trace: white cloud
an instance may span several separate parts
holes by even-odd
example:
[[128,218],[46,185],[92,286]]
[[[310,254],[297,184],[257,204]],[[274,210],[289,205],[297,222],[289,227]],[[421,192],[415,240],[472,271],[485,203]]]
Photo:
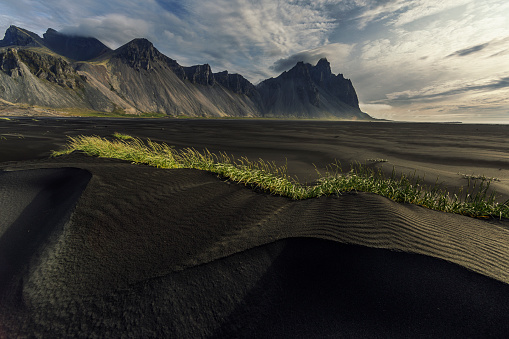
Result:
[[[503,89],[497,88],[498,81],[507,76],[506,72],[509,68],[509,39],[508,4],[489,0],[488,4],[470,2],[460,10],[449,8],[447,15],[432,16],[419,25],[396,25],[408,20],[403,18],[416,18],[431,12],[421,11],[412,13],[407,7],[407,12],[402,12],[385,19],[385,24],[390,24],[384,37],[359,43],[352,53],[356,57],[349,61],[348,69],[357,70],[351,77],[361,100],[368,104],[388,104],[395,107],[393,111],[396,116],[400,114],[406,120],[413,114],[423,111],[429,115],[432,110],[437,114],[445,112],[457,112],[462,109],[473,112],[475,106],[486,108],[486,104],[481,104],[477,99],[481,96],[485,99],[492,97],[493,107],[497,107],[499,114],[507,114],[506,106],[493,104],[505,93]],[[409,13],[406,17],[401,13]]]
[[369,104],[359,103],[361,110],[366,111],[387,111],[392,109],[394,108],[390,105],[384,104]]
[[393,120],[395,116],[394,113],[394,109],[395,108],[390,105],[384,104],[369,104],[359,103],[359,106],[362,111],[370,115],[370,116],[375,117],[379,119],[386,119]]
[[124,43],[136,38],[140,38],[147,37],[151,28],[149,23],[143,20],[131,18],[120,14],[108,14],[108,15],[82,19],[77,26],[64,28],[61,33],[73,34],[77,34],[86,36],[95,37],[99,39],[111,48],[117,48]]
[[440,0],[421,0],[419,1],[412,1],[413,6],[410,7],[409,10],[405,11],[396,17],[393,22],[394,26],[399,26],[404,25],[429,16],[435,15],[448,10],[452,10],[460,6],[473,2],[475,0],[450,0],[446,1]]
[[241,73],[254,83],[275,74],[268,67],[278,60],[299,52],[309,50],[329,44],[328,35],[335,26],[335,19],[329,17],[327,12],[322,8],[331,1],[316,3],[302,1],[264,0],[251,1],[245,0],[220,0],[208,1],[188,0],[186,4],[187,15],[184,22],[177,27],[173,25],[168,31],[174,35],[174,39],[164,41],[165,45],[160,44],[163,52],[167,52],[169,56],[188,64],[210,63],[214,70],[227,69],[231,72]]
[[433,100],[446,97],[472,95],[472,92],[484,92],[488,91],[493,95],[495,91],[509,89],[509,73],[504,73],[500,78],[488,78],[473,80],[467,82],[460,80],[454,80],[447,82],[438,82],[421,88],[417,90],[407,90],[399,92],[389,93],[386,95],[388,99],[392,101],[399,100],[409,100],[420,101]]
[[[93,36],[98,38],[111,47],[117,47],[136,37],[145,37],[152,41],[162,52],[177,60],[192,63],[210,63],[213,67],[222,68],[227,65],[235,66],[232,71],[244,73],[251,78],[269,74],[268,66],[278,59],[300,51],[314,48],[328,43],[327,38],[329,33],[335,26],[335,20],[329,17],[322,7],[338,2],[323,0],[318,2],[273,0],[217,0],[209,1],[189,0],[183,5],[174,1],[148,0],[143,2],[132,0],[112,0],[108,1],[88,0],[73,2],[58,0],[37,1],[33,0],[8,0],[14,17],[25,17],[25,21],[39,20],[39,26],[43,22],[47,22],[47,26],[36,30],[25,24],[19,24],[40,34],[50,27],[65,32]],[[175,13],[169,12],[173,8],[177,9]]]
[[415,0],[411,1],[403,0],[396,0],[381,3],[378,1],[367,1],[365,4],[366,10],[361,13],[357,18],[361,29],[366,27],[370,23],[387,20],[389,25],[399,26],[410,23],[423,18],[473,2],[475,0],[450,0],[446,1],[440,0]]
[[217,47],[225,47],[236,48],[245,53],[245,57],[253,57],[253,47],[264,56],[277,54],[284,55],[300,50],[321,45],[326,41],[327,31],[333,27],[331,20],[318,11],[284,1],[263,0],[255,1],[239,0],[233,1],[217,0],[212,2],[200,2],[192,7],[193,20],[200,24],[201,32],[203,37],[216,37],[224,46]]
[[271,68],[278,73],[289,69],[294,66],[297,62],[301,61],[315,65],[320,58],[327,58],[331,64],[331,68],[334,73],[339,73],[344,70],[340,66],[347,62],[354,45],[343,44],[339,43],[334,43],[309,50],[301,51],[287,58],[278,59]]

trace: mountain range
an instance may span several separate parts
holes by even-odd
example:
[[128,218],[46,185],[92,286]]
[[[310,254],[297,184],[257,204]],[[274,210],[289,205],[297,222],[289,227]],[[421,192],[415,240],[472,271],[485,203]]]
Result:
[[255,86],[242,76],[225,71],[214,73],[208,64],[185,67],[160,52],[147,39],[135,39],[115,50],[110,49],[96,38],[66,35],[49,28],[42,38],[34,33],[12,25],[7,29],[4,39],[0,41],[0,101],[12,105],[30,105],[39,107],[133,114],[148,113],[163,113],[170,116],[227,117],[323,118],[330,119],[372,119],[360,110],[357,95],[350,80],[332,73],[330,63],[322,58],[315,66],[300,61],[291,69],[274,78],[267,79]]

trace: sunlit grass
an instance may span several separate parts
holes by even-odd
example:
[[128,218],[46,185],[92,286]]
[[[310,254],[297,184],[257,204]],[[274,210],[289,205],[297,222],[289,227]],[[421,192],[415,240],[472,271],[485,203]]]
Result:
[[215,154],[207,150],[200,152],[192,148],[178,150],[163,143],[156,143],[149,140],[145,141],[115,132],[115,140],[110,140],[95,136],[81,136],[70,138],[65,150],[54,152],[53,156],[63,155],[78,150],[92,156],[120,159],[161,168],[189,168],[208,171],[230,180],[257,188],[268,193],[287,197],[291,199],[298,200],[345,193],[355,191],[374,193],[398,202],[414,204],[441,211],[461,214],[476,217],[486,217],[509,218],[509,202],[497,203],[495,192],[489,193],[491,181],[484,178],[477,179],[469,178],[468,186],[453,194],[441,188],[438,182],[432,187],[425,185],[421,178],[404,174],[398,177],[394,173],[387,178],[380,169],[376,170],[361,164],[354,164],[348,173],[344,174],[339,163],[335,163],[328,166],[325,174],[321,174],[315,185],[303,185],[295,178],[290,176],[286,166],[278,166],[272,162],[267,162],[262,159],[252,161],[244,157],[236,159],[223,153]]
[[129,135],[117,132],[115,132],[111,135],[114,137],[121,140],[134,140],[134,137],[133,137]]

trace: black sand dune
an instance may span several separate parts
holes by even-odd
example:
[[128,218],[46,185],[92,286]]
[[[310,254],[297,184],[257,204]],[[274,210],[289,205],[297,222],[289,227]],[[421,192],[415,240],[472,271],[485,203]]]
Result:
[[[41,337],[255,337],[494,337],[505,338],[509,333],[509,224],[505,221],[483,221],[392,202],[376,195],[361,193],[299,201],[264,194],[234,183],[222,181],[212,174],[194,170],[163,170],[110,159],[98,159],[74,153],[67,156],[50,159],[40,155],[17,163],[5,158],[0,168],[11,172],[0,172],[1,223],[0,252],[8,266],[1,292],[0,307],[0,337],[32,336]],[[26,138],[17,140],[26,147],[31,147]],[[61,135],[49,133],[56,144]],[[197,141],[206,142],[204,135],[196,134]],[[148,129],[140,128],[138,134],[149,133]]]
[[46,241],[44,250],[29,259],[29,268],[18,272],[17,291],[4,290],[4,294],[18,296],[4,299],[2,319],[6,334],[36,334],[44,336],[162,336],[183,337],[280,336],[284,337],[361,336],[482,336],[508,333],[509,290],[506,284],[443,261],[424,256],[343,245],[349,243],[416,252],[447,259],[507,283],[509,233],[506,228],[467,218],[394,203],[369,193],[297,202],[256,192],[240,185],[221,181],[212,174],[193,170],[162,170],[113,160],[92,158],[76,153],[69,156],[39,162],[39,166],[61,168],[71,164],[93,174],[69,221],[56,237]]
[[23,269],[40,247],[44,247],[45,243],[55,229],[61,228],[67,221],[89,179],[92,175],[84,170],[73,168],[60,168],[7,172],[0,172],[0,210],[2,211],[0,223],[0,292],[13,287],[9,284],[17,284],[13,276]]

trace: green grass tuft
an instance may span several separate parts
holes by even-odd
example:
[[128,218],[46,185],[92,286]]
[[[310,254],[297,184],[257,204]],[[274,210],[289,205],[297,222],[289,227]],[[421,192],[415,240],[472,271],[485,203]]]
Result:
[[121,140],[134,140],[134,137],[130,136],[131,135],[124,134],[117,132],[115,132],[111,135],[114,137]]
[[263,191],[297,200],[333,195],[340,195],[345,192],[359,191],[374,193],[399,202],[414,204],[441,211],[461,214],[473,217],[486,217],[509,218],[509,202],[497,203],[495,192],[488,194],[491,181],[483,177],[476,179],[469,178],[467,187],[452,195],[440,187],[437,181],[433,187],[426,186],[420,177],[401,175],[398,179],[394,172],[387,178],[380,169],[376,170],[358,163],[352,165],[349,173],[343,175],[340,163],[336,162],[328,166],[325,175],[322,175],[315,185],[303,185],[289,175],[286,166],[278,166],[272,162],[267,162],[262,159],[251,161],[244,157],[237,159],[222,153],[214,154],[207,150],[200,152],[192,148],[178,150],[165,144],[155,143],[150,140],[145,141],[115,132],[115,140],[110,140],[95,136],[86,136],[70,137],[69,142],[64,150],[53,152],[53,156],[68,154],[76,150],[82,151],[92,156],[120,159],[161,168],[189,168],[208,171],[230,180],[257,188]]

